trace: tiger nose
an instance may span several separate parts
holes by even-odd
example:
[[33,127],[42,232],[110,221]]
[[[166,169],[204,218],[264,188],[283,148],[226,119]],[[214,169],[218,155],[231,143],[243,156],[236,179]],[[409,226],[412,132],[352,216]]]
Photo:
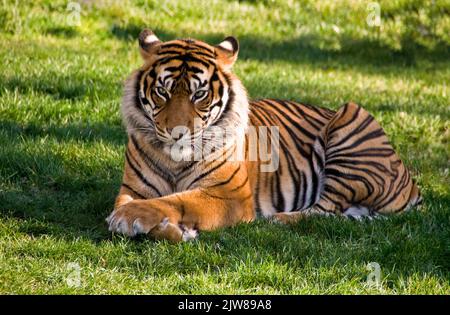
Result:
[[178,133],[178,135],[172,135],[172,139],[176,141],[180,140],[184,135],[183,133]]
[[188,133],[188,131],[184,128],[175,130],[175,133],[174,130],[176,128],[171,128],[167,127],[166,130],[167,132],[173,140],[177,141],[181,139],[184,135]]

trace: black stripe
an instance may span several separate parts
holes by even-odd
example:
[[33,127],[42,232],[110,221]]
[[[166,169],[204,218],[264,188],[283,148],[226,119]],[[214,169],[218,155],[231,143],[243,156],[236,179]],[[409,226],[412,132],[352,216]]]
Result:
[[174,180],[173,178],[167,169],[163,169],[152,159],[148,156],[146,152],[141,148],[134,135],[130,136],[133,145],[140,156],[147,166],[151,168],[158,175],[167,181],[171,184],[172,184]]
[[[294,179],[294,183],[296,186],[296,191],[294,203],[295,207],[299,207],[304,208],[306,201],[306,188],[304,189],[302,194],[301,194],[303,201],[301,205],[302,206],[298,205],[298,201],[300,192],[300,188],[306,186],[306,178],[304,175],[300,176],[299,174],[301,173],[297,167],[297,163],[295,163],[295,159],[290,153],[292,150],[280,133],[280,147],[284,154],[280,158],[283,156],[287,159],[288,164],[288,168],[290,173]],[[271,124],[274,125],[279,125],[275,122],[271,121],[272,117],[267,117],[266,114],[268,114],[258,107],[252,113],[254,117],[258,119],[261,125],[266,126]],[[307,157],[308,155],[304,149],[298,143],[294,141],[297,149],[303,157]],[[298,138],[297,136],[292,134],[287,126],[285,126],[292,139],[293,140]],[[265,119],[259,118],[259,114],[263,115]],[[302,179],[300,183],[298,181],[299,176]]]
[[361,161],[353,159],[346,160],[344,159],[334,158],[331,160],[327,160],[327,164],[330,162],[329,166],[330,164],[331,166],[331,162],[340,166],[343,166],[348,164],[355,165],[359,165],[370,166],[375,168],[381,172],[387,174],[391,176],[395,176],[397,175],[387,168],[382,164],[378,162],[374,161]]
[[[352,123],[354,123],[355,120],[361,110],[361,106],[360,108],[359,106],[353,115],[349,120],[349,121],[344,124],[334,128],[334,129],[329,130],[329,133],[333,133],[341,129],[346,127]],[[347,103],[342,111],[343,112],[340,112],[338,117],[334,116],[333,115],[333,119],[335,119],[335,122],[339,121],[339,119],[343,117],[346,113],[348,109],[348,105]]]
[[203,73],[204,72],[203,69],[201,69],[195,66],[188,66],[187,69],[187,71],[192,72],[195,74],[199,73]]
[[[324,187],[324,194],[331,194],[334,196],[346,201],[346,203],[350,204],[351,203],[350,200],[347,199],[347,196],[340,191],[339,191],[334,187],[328,184],[325,184]],[[336,201],[334,205],[338,206],[340,211],[342,212],[343,208],[344,208],[341,202]]]
[[173,48],[185,49],[186,46],[182,44],[178,43],[166,43],[162,45],[159,51],[160,52],[164,53],[164,49]]
[[186,55],[182,56],[179,56],[178,59],[179,59],[186,62],[195,62],[199,63],[208,68],[211,66],[213,66],[215,65],[211,62],[206,61],[191,55]]
[[339,167],[349,169],[354,171],[358,171],[363,173],[367,173],[373,181],[377,183],[380,187],[384,187],[385,183],[386,185],[385,179],[386,178],[377,173],[367,168],[351,167],[353,166],[347,165],[338,165]]
[[[276,102],[283,105],[283,107],[287,109],[293,116],[299,116],[308,122],[312,127],[318,131],[325,125],[325,122],[321,121],[314,117],[308,114],[302,109],[300,104],[293,103],[293,102],[278,100],[273,100]],[[297,113],[290,107],[292,106],[297,112]]]
[[385,136],[385,133],[380,129],[379,129],[368,133],[360,138],[349,145],[345,147],[337,148],[338,149],[331,151],[333,152],[329,152],[328,149],[332,149],[338,146],[339,145],[334,145],[328,148],[327,149],[327,157],[332,157],[340,153],[342,153],[342,151],[350,150],[354,149],[360,145],[364,142],[375,139]]
[[124,183],[122,183],[122,186],[126,188],[131,191],[140,198],[142,199],[146,199],[146,197],[145,197],[141,194],[139,193],[130,186],[128,184]]
[[214,56],[214,50],[208,47],[200,45],[191,40],[187,39],[183,39],[179,40],[184,42],[188,44],[189,45],[184,45],[180,43],[171,43],[163,44],[159,51],[164,54],[164,49],[177,48],[186,51],[191,51],[193,47],[204,50],[208,52],[213,56]]
[[157,193],[159,197],[162,196],[162,195],[156,187],[149,182],[148,181],[144,176],[136,167],[131,161],[129,155],[127,151],[126,154],[126,160],[135,173],[144,184],[152,189]]
[[[231,87],[232,85],[231,79],[228,75],[223,73],[223,75],[228,86],[228,100],[226,104],[222,104],[223,88],[223,82],[219,80],[220,86],[219,85],[220,104],[221,106],[225,106],[223,107],[221,115],[217,117],[215,121],[212,125],[214,126],[222,121],[226,121],[226,116],[229,115],[233,102],[234,104],[235,98],[235,94]],[[219,71],[215,67],[214,72],[215,72]],[[223,119],[219,119],[220,116],[225,117]],[[211,79],[210,84],[211,86],[212,81]],[[221,95],[220,93],[221,91],[222,93]]]
[[[302,171],[300,172],[301,182],[301,192],[302,202],[299,208],[302,209],[306,208],[307,189],[307,187],[306,182],[307,184],[307,182],[305,173]],[[315,201],[315,198],[314,199]]]
[[374,188],[372,184],[365,177],[353,174],[350,174],[344,173],[336,169],[327,167],[325,169],[325,176],[326,178],[329,174],[337,177],[344,178],[351,181],[357,181],[362,183],[365,187],[369,195],[373,193],[374,192]]
[[402,175],[400,182],[403,182],[403,185],[398,185],[397,183],[397,188],[396,190],[389,199],[384,201],[385,202],[380,205],[377,205],[375,208],[377,211],[385,207],[395,199],[399,196],[399,195],[409,184],[410,180],[409,176],[409,172],[408,172],[405,170]]
[[[300,131],[304,135],[313,140],[316,136],[301,126],[298,121],[293,120],[292,116],[288,114],[287,114],[280,109],[276,107],[271,103],[267,101],[262,100],[261,102],[262,102],[270,106],[270,108],[274,110],[275,113],[284,118],[291,124],[290,127],[294,127]],[[287,130],[290,128],[286,128]]]
[[[349,203],[354,204],[358,203],[362,200],[355,200],[356,194],[355,188],[354,190],[353,187],[349,185],[338,177],[330,174],[327,174],[327,178],[329,181],[333,180],[346,189],[351,192],[351,202]],[[368,196],[370,196],[369,194]]]
[[234,177],[239,171],[241,166],[239,163],[239,166],[237,168],[231,175],[227,180],[220,182],[211,186],[209,186],[210,188],[215,187],[216,187],[228,184]]
[[189,185],[187,189],[188,189],[195,183],[204,178],[222,166],[227,162],[227,159],[224,159],[222,162],[217,165],[213,167],[209,170],[203,173],[199,176],[194,179]]
[[[344,138],[339,139],[337,143],[333,144],[334,146],[338,146],[343,144],[344,143],[352,137],[361,132],[366,128],[368,127],[370,123],[372,123],[374,119],[372,116],[369,116],[364,119],[362,123],[360,123],[357,127],[352,129],[351,132],[347,132]],[[332,137],[336,132],[334,129],[333,131],[328,133],[328,137]]]
[[205,190],[203,189],[202,188],[201,192],[212,198],[214,198],[222,200],[236,200],[243,201],[248,199],[252,197],[254,195],[251,193],[248,195],[241,198],[229,197],[223,197],[211,194]]
[[337,156],[342,157],[389,157],[396,153],[392,149],[384,148],[372,148],[370,149],[365,149],[348,153],[341,153]]
[[135,100],[134,104],[137,110],[139,110],[144,118],[150,122],[153,123],[149,116],[148,115],[147,111],[145,110],[141,101],[140,92],[139,94],[140,88],[140,84],[142,77],[144,73],[143,71],[140,71],[137,76],[136,84],[135,89]]
[[[293,127],[286,124],[282,121],[279,122],[284,126],[284,130],[290,135],[291,139],[294,143],[298,151],[305,159],[308,163],[309,168],[311,173],[312,185],[312,191],[310,201],[308,206],[311,206],[316,198],[319,188],[319,181],[318,176],[315,170],[314,164],[311,153],[306,151],[304,142],[296,135],[295,135],[291,129]],[[285,156],[290,156],[290,151],[289,146],[286,141],[280,133],[280,147],[283,151]],[[263,115],[267,121],[271,122],[275,126],[277,124],[271,121],[271,118],[267,117],[268,113],[262,110],[265,110],[260,107],[261,111],[258,113]],[[304,201],[306,202],[306,191],[305,189]],[[306,203],[302,203],[302,207],[304,207]],[[256,116],[258,115],[255,112],[252,113]],[[313,149],[310,147],[310,151]]]
[[312,105],[307,103],[301,102],[295,103],[297,102],[292,102],[288,101],[291,103],[298,104],[307,108],[312,111],[313,111],[323,118],[328,121],[336,114],[336,111],[334,111],[330,109],[318,106]]
[[203,49],[215,56],[215,51],[212,49],[208,47],[201,45],[198,44],[194,42],[189,42],[190,46],[193,46],[198,48],[199,49]]
[[285,211],[285,202],[286,204],[284,197],[282,193],[281,184],[281,180],[282,164],[280,163],[278,170],[278,171],[274,176],[276,180],[275,182],[276,184],[277,196],[278,194],[277,203],[277,211]]
[[246,185],[249,180],[249,178],[247,175],[246,178],[244,182],[238,186],[230,190],[230,192],[238,191],[239,190]]
[[[331,211],[325,208],[318,203],[319,204],[316,204],[313,206],[324,212],[329,213],[331,213],[329,212],[333,213],[333,211]],[[330,200],[333,202],[336,202],[332,200]]]
[[[163,69],[166,71],[173,72],[177,71],[181,71],[182,66],[181,65],[179,66],[171,66]],[[166,76],[169,77],[169,76],[170,75]]]

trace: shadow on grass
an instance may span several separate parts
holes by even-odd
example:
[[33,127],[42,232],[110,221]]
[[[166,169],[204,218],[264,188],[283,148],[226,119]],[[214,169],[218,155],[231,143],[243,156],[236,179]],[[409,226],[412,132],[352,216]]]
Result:
[[49,27],[44,30],[44,33],[58,37],[67,38],[72,38],[76,37],[79,33],[77,29],[75,27],[63,26],[56,26],[52,27]]
[[[51,236],[57,239],[68,241],[74,241],[82,239],[88,240],[94,243],[99,243],[111,238],[105,219],[111,210],[120,184],[109,183],[109,185],[101,185],[102,193],[92,191],[88,192],[84,191],[70,192],[50,188],[40,187],[26,188],[22,190],[3,190],[0,194],[1,207],[0,214],[3,218],[14,218],[20,221],[18,232],[34,237]],[[88,206],[85,201],[90,202]]]
[[21,77],[3,77],[2,75],[0,86],[8,90],[17,90],[21,93],[28,93],[32,91],[49,95],[56,99],[76,99],[84,97],[87,93],[87,86],[74,80],[70,77],[43,77],[34,79]]
[[112,209],[121,181],[121,173],[122,164],[103,158],[100,168],[96,170],[90,159],[76,167],[67,168],[67,163],[62,155],[49,149],[39,154],[26,150],[19,146],[19,141],[32,139],[39,146],[39,139],[53,139],[64,144],[69,141],[79,141],[86,144],[102,141],[119,146],[124,150],[126,141],[125,133],[120,126],[112,127],[105,124],[57,126],[46,127],[30,124],[24,126],[8,121],[0,121],[1,135],[0,139],[9,139],[8,144],[0,148],[0,174],[3,179],[0,191],[0,215],[7,217],[13,217],[23,220],[24,226],[21,231],[34,236],[47,234],[64,239],[86,238],[96,242],[107,239],[109,235],[104,219]]
[[0,75],[0,96],[3,90],[17,91],[24,94],[32,92],[42,93],[58,100],[77,100],[92,96],[96,96],[107,91],[121,91],[123,82],[117,79],[112,81],[104,79],[100,79],[97,77],[81,76],[75,73],[63,75],[49,71],[39,77],[27,76],[29,77],[19,76],[10,76]]
[[[59,238],[70,239],[87,238],[97,242],[108,237],[107,227],[104,220],[113,208],[114,201],[120,186],[120,173],[109,178],[104,178],[90,174],[81,175],[65,169],[60,157],[51,153],[39,156],[28,154],[15,154],[14,158],[23,168],[19,169],[14,165],[17,170],[13,173],[11,169],[3,168],[2,173],[8,172],[8,182],[13,182],[12,186],[4,186],[0,191],[1,215],[14,217],[25,220],[32,219],[47,227],[47,231],[40,229],[35,231],[32,224],[24,232],[31,235],[42,234],[49,234]],[[3,162],[5,157],[0,157]]]
[[55,139],[59,142],[69,141],[76,141],[88,143],[102,141],[119,146],[125,146],[127,139],[126,133],[124,129],[121,125],[113,125],[105,123],[85,123],[44,126],[32,123],[22,124],[12,121],[4,121],[0,120],[0,129],[7,133],[11,139],[17,139],[20,137],[25,137],[33,139],[36,139],[44,137],[51,137]]
[[[418,61],[427,61],[436,65],[441,64],[448,64],[450,47],[445,42],[439,42],[430,50],[405,35],[400,41],[405,44],[402,49],[397,50],[383,44],[375,38],[370,37],[359,39],[339,35],[338,40],[341,48],[337,50],[320,48],[321,38],[313,35],[306,35],[282,41],[275,41],[269,37],[264,37],[248,35],[242,35],[237,37],[240,42],[240,58],[268,62],[276,60],[314,65],[325,68],[340,67],[355,68],[361,71],[382,72],[390,73],[400,71],[405,67],[410,67],[416,65]],[[131,23],[126,25],[113,25],[111,32],[112,36],[120,40],[131,41],[137,41],[139,32],[146,27]],[[202,34],[190,34],[189,36],[206,42],[212,45],[220,43],[225,37],[221,34],[210,33],[206,35]],[[179,34],[162,29],[152,29],[160,39],[164,41],[180,38]]]

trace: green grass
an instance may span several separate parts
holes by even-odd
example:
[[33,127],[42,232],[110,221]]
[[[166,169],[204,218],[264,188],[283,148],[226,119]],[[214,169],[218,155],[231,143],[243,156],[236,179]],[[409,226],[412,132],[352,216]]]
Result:
[[[192,293],[355,294],[450,294],[450,87],[450,7],[448,2],[436,0],[434,6],[423,1],[381,1],[382,28],[368,27],[366,1],[204,1],[82,1],[80,26],[67,25],[67,1],[10,1],[0,0],[0,293]],[[144,239],[132,240],[109,234],[104,219],[110,212],[121,181],[126,136],[121,124],[119,111],[122,81],[140,62],[135,37],[144,26],[154,29],[160,38],[193,37],[216,43],[231,33],[240,39],[241,53],[235,69],[252,97],[272,97],[292,99],[337,109],[342,103],[352,100],[364,106],[381,122],[395,147],[418,181],[425,198],[423,210],[372,222],[357,222],[325,218],[312,218],[291,226],[273,225],[264,221],[201,234],[198,241],[176,245]],[[368,262],[377,262],[381,267],[382,281],[379,287],[366,284]],[[69,263],[78,263],[81,268],[81,287],[70,287],[66,281],[71,272]]]

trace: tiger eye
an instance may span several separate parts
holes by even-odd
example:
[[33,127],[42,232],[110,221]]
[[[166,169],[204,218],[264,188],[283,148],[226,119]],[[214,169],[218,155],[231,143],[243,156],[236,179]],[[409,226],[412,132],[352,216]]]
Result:
[[162,96],[167,97],[167,95],[168,95],[166,90],[164,89],[166,88],[161,87],[157,87],[156,89],[158,94],[160,94]]

